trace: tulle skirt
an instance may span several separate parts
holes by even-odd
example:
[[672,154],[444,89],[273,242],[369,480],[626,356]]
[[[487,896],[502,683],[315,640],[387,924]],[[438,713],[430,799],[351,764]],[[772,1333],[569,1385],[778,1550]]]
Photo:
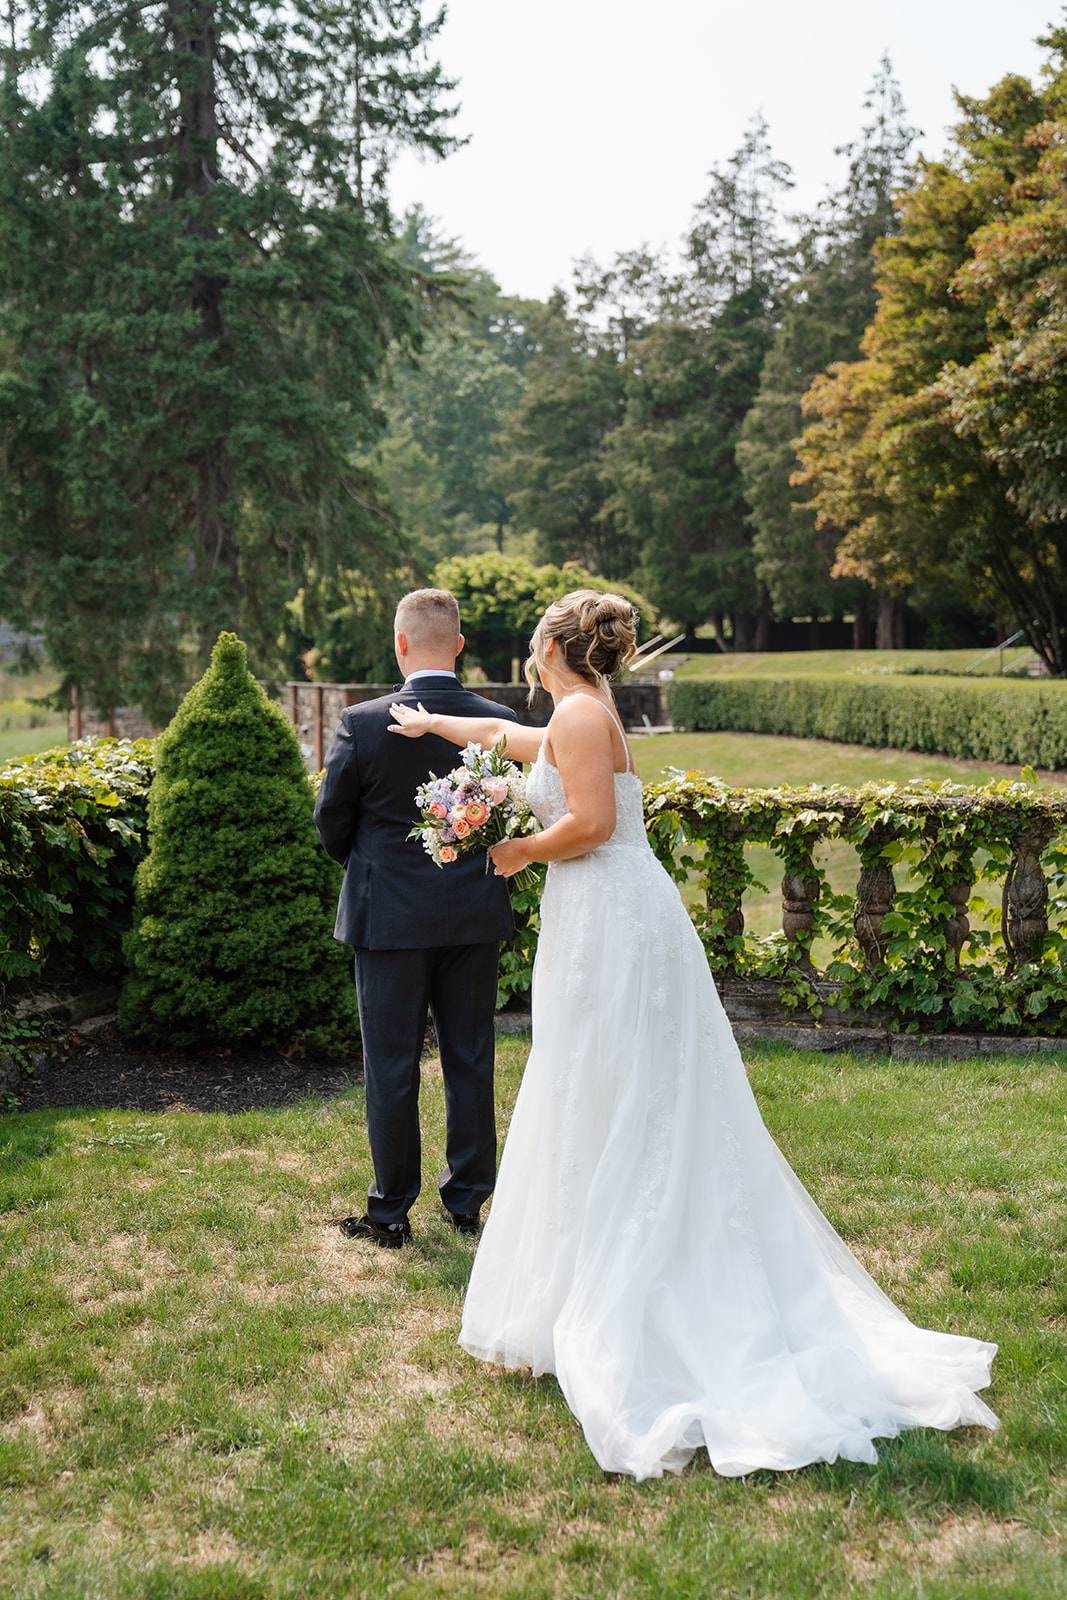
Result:
[[506,1141],[498,1182],[466,1295],[460,1344],[481,1360],[555,1374],[600,1466],[643,1478],[681,1469],[700,1445],[722,1475],[795,1468],[817,1461],[876,1461],[875,1441],[914,1426],[998,1425],[975,1391],[988,1384],[995,1344],[916,1327],[886,1298],[808,1196],[765,1128],[695,931],[674,885],[646,846],[611,845],[549,870],[533,990],[533,1044]]

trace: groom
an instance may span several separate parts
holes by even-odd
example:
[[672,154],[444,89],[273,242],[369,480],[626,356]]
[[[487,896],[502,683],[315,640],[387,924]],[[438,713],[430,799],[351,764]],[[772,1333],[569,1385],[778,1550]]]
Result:
[[454,668],[463,644],[457,600],[446,590],[422,589],[404,596],[396,611],[393,644],[405,684],[393,694],[345,710],[328,750],[315,812],[319,836],[328,853],[345,866],[334,937],[355,947],[355,971],[364,1053],[367,1126],[375,1175],[364,1216],[347,1218],[340,1226],[349,1237],[368,1238],[384,1248],[400,1248],[410,1236],[408,1213],[421,1188],[421,1144],[418,1111],[420,1066],[428,1009],[432,1010],[440,1051],[446,1106],[446,1169],[439,1180],[441,1198],[454,1227],[464,1234],[478,1231],[480,1207],[495,1186],[496,1138],[493,1090],[495,1000],[499,941],[511,937],[513,926],[506,881],[485,871],[484,851],[470,851],[442,870],[407,833],[420,819],[414,792],[432,773],[443,775],[457,764],[458,748],[433,734],[413,741],[388,734],[393,701],[449,715],[515,719],[512,712],[461,687]]

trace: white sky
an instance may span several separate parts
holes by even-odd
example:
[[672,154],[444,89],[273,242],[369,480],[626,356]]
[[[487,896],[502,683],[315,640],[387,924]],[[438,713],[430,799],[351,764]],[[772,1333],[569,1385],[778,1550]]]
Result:
[[952,88],[980,96],[1009,71],[1036,77],[1045,54],[1032,41],[1065,13],[1058,0],[762,0],[759,4],[700,0],[452,0],[436,51],[447,73],[460,79],[458,130],[472,137],[468,146],[441,164],[402,154],[392,172],[391,197],[398,213],[416,200],[492,272],[505,292],[544,298],[556,283],[569,284],[572,260],[589,251],[601,261],[645,243],[675,249],[706,186],[706,172],[734,152],[754,111],[764,111],[776,155],[792,165],[797,185],[787,204],[808,210],[843,171],[833,149],[856,137],[863,122],[862,102],[883,51],[888,48],[912,125],[923,129],[922,152],[933,157],[944,148],[946,127],[955,120]]

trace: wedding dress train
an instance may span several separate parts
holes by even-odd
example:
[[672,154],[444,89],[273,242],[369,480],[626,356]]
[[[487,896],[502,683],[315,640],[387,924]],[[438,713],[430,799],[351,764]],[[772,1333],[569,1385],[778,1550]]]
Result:
[[[798,1467],[816,1461],[876,1461],[875,1441],[914,1426],[998,1425],[974,1391],[988,1384],[996,1345],[916,1327],[885,1297],[810,1199],[764,1127],[700,943],[675,886],[652,854],[644,828],[640,780],[616,774],[617,827],[608,843],[584,856],[549,866],[533,992],[533,1044],[508,1133],[496,1189],[465,1299],[460,1344],[482,1360],[555,1374],[600,1466],[642,1478],[680,1470],[702,1444],[722,1475]],[[560,775],[542,754],[528,780],[530,805],[546,827],[567,811]]]

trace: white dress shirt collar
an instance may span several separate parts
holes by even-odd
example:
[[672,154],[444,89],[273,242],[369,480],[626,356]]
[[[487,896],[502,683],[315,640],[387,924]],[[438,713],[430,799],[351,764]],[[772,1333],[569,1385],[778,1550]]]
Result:
[[449,669],[419,669],[407,675],[404,681],[405,686],[427,676],[456,678],[456,672]]

